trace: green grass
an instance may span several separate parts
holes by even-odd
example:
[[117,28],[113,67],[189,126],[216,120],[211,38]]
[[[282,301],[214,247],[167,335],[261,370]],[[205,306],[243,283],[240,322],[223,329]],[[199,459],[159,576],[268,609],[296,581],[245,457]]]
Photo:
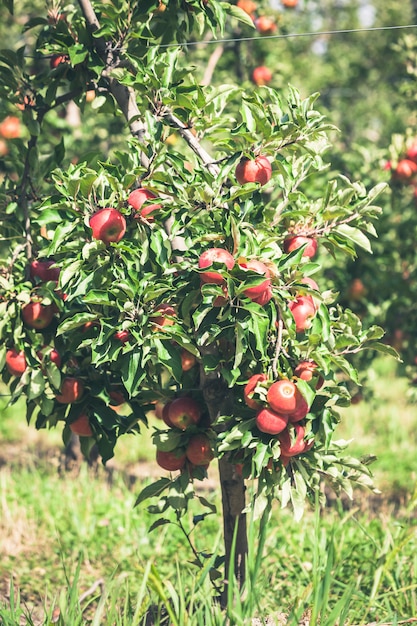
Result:
[[[0,408],[0,626],[93,624],[130,626],[144,624],[145,613],[152,608],[153,624],[226,625],[226,617],[215,600],[208,573],[210,561],[201,573],[191,562],[193,557],[179,528],[172,524],[147,532],[155,518],[142,506],[133,508],[136,496],[148,479],[132,480],[137,461],[148,461],[140,468],[159,475],[148,446],[150,435],[124,438],[118,444],[111,474],[101,467],[95,474],[84,465],[76,478],[58,474],[60,432],[37,432],[26,426],[23,409],[17,405],[9,409]],[[242,599],[232,587],[229,609],[230,626],[251,623],[248,617],[287,614],[289,624],[297,624],[302,614],[309,614],[311,626],[397,622],[417,616],[417,506],[415,448],[415,407],[406,404],[406,381],[396,377],[392,365],[380,360],[371,376],[375,392],[374,399],[343,411],[339,437],[352,439],[352,454],[373,453],[379,458],[374,466],[376,484],[383,492],[379,498],[362,492],[350,506],[340,500],[323,512],[308,510],[300,523],[295,523],[290,511],[274,506],[262,557],[256,562],[258,539],[262,535],[258,523],[250,524],[252,552],[248,588]],[[193,528],[193,508],[185,523],[199,552],[221,552],[220,515],[210,516]],[[214,466],[202,494],[220,509]],[[170,612],[169,621],[165,621],[167,606]]]

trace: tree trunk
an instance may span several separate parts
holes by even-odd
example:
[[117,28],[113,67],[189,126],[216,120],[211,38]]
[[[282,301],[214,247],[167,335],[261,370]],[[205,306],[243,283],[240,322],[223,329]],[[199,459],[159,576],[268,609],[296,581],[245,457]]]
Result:
[[[235,464],[230,463],[228,454],[219,460],[219,470],[221,487],[225,554],[225,585],[221,599],[222,605],[225,606],[227,599],[227,590],[229,577],[231,570],[238,582],[239,588],[244,584],[246,560],[248,548],[247,535],[245,507],[245,486],[243,478],[238,474]],[[216,373],[206,374],[202,372],[202,385],[204,396],[209,412],[212,424],[221,415],[230,415],[233,408],[233,392]],[[237,529],[235,543],[233,544],[236,523]],[[234,558],[231,564],[231,557],[234,553]]]

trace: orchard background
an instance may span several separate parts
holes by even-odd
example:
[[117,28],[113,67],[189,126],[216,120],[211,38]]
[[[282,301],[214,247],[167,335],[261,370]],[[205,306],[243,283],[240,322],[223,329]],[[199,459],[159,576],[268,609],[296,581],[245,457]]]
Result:
[[[414,304],[417,160],[414,117],[416,60],[415,7],[410,3],[284,1],[275,5],[259,2],[140,2],[17,3],[8,1],[1,6],[0,101],[1,190],[0,359],[4,396],[39,431],[57,428],[67,446],[75,434],[87,459],[95,452],[106,464],[127,438],[147,448],[158,472],[136,491],[135,510],[152,515],[150,530],[180,529],[201,578],[170,598],[154,570],[141,572],[142,590],[157,592],[159,610],[136,598],[133,623],[163,623],[167,612],[172,623],[219,623],[268,617],[260,600],[259,580],[265,544],[273,533],[275,508],[288,506],[295,518],[289,525],[300,524],[308,501],[318,513],[330,498],[329,489],[352,498],[355,485],[373,486],[369,465],[375,456],[371,441],[354,456],[338,428],[347,406],[371,395],[381,353],[393,361],[388,380],[394,394],[406,377],[399,398],[404,416],[413,402],[416,371]],[[311,623],[353,623],[373,613],[347,615],[353,587],[345,586],[329,601],[329,586],[335,562],[330,558],[310,577],[315,591],[302,605],[279,598],[272,614],[284,604],[287,623],[307,616]],[[193,541],[194,530],[216,517],[225,547],[214,540],[201,551]],[[411,600],[399,615],[397,606],[387,606],[380,619],[415,617],[415,586],[410,582]],[[218,464],[221,504],[200,491]],[[203,579],[212,590],[192,609]],[[369,595],[375,599],[382,575],[378,568]],[[313,565],[327,551],[314,551]],[[77,612],[78,601],[65,607]],[[411,433],[407,450],[416,443]]]

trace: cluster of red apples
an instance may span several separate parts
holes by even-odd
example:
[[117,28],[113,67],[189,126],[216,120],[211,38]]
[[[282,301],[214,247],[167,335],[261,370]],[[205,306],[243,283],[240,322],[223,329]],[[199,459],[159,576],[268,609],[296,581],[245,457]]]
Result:
[[405,185],[411,185],[414,189],[414,198],[417,202],[417,142],[415,139],[407,148],[403,157],[399,159],[395,167],[389,160],[386,165],[386,169],[391,171],[392,181]]
[[207,468],[214,456],[209,437],[203,430],[196,432],[196,427],[201,426],[202,420],[202,415],[200,406],[194,399],[189,396],[183,396],[173,399],[164,405],[156,407],[156,415],[161,418],[170,429],[177,429],[184,432],[190,430],[190,435],[184,445],[168,451],[157,448],[156,457],[157,463],[164,469],[168,471],[173,471],[182,470],[187,466],[191,474],[192,468],[196,466]]
[[[280,444],[280,460],[286,466],[290,459],[311,449],[315,440],[306,438],[306,429],[303,421],[309,412],[310,408],[294,381],[287,378],[283,378],[270,383],[266,374],[254,374],[249,380],[244,389],[244,399],[247,406],[256,412],[256,425],[259,431],[277,438]],[[317,364],[313,361],[301,361],[294,370],[294,377],[309,381],[316,377],[316,390],[323,385],[323,378],[317,373]]]
[[[42,331],[46,329],[51,325],[57,310],[55,304],[44,304],[35,294],[29,302],[22,307],[21,315],[26,328]],[[60,271],[52,260],[39,260],[35,259],[30,263],[29,270],[30,278],[36,286],[51,281],[57,284]],[[71,376],[67,376],[62,379],[60,390],[55,396],[56,401],[62,404],[71,404],[80,400],[84,393],[84,384],[81,379]],[[11,375],[21,377],[27,369],[28,365],[24,351],[13,347],[6,351],[6,368]],[[59,369],[61,366],[61,357],[57,350],[52,346],[45,345],[37,354],[41,369],[45,368],[49,362],[54,363]],[[70,424],[71,430],[76,434],[82,436],[89,436],[93,434],[89,423],[88,416],[83,414],[74,422]]]

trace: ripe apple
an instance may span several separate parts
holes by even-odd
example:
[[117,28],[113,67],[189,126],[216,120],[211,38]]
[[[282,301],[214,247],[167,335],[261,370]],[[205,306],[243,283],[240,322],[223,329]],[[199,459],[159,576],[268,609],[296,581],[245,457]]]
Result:
[[7,350],[6,355],[6,365],[7,369],[11,375],[16,376],[21,376],[24,372],[26,370],[27,364],[24,351],[22,350],[18,352],[15,348]]
[[317,251],[317,240],[311,237],[300,235],[292,235],[285,238],[284,243],[284,250],[287,254],[299,248],[305,244],[307,244],[303,252],[303,257],[313,258]]
[[163,407],[161,411],[161,415],[162,419],[166,425],[172,428],[174,427],[174,424],[170,421],[169,416],[169,408],[172,401],[173,400],[169,400]]
[[182,370],[184,371],[188,371],[192,369],[197,363],[197,360],[194,354],[191,353],[185,349],[181,349],[181,360]]
[[106,245],[111,242],[117,242],[122,239],[126,231],[126,221],[124,217],[117,209],[111,208],[104,208],[98,210],[90,217],[89,224],[92,230],[92,235],[94,239],[102,240]]
[[253,21],[257,30],[261,35],[270,35],[277,31],[277,25],[272,18],[265,16],[260,16]]
[[80,399],[84,392],[84,385],[83,381],[77,378],[73,377],[67,377],[62,380],[60,392],[57,396],[56,394],[56,399],[59,403],[66,404],[73,403]]
[[69,56],[64,54],[55,54],[51,57],[50,62],[50,68],[53,69],[57,68],[60,65],[69,63]]
[[260,410],[264,407],[260,403],[252,399],[253,393],[257,385],[267,380],[267,374],[253,374],[250,378],[244,388],[243,394],[246,405],[250,408],[256,410]]
[[347,294],[349,299],[354,301],[358,301],[362,299],[367,294],[367,290],[363,282],[360,278],[354,278],[350,284],[348,288]]
[[407,148],[406,155],[407,159],[408,159],[417,163],[417,142],[415,139],[412,144]]
[[114,336],[122,345],[124,345],[129,342],[129,340],[131,336],[129,331],[127,330],[120,330],[115,333]]
[[199,423],[201,415],[200,407],[196,401],[190,397],[185,396],[174,399],[170,402],[167,411],[167,416],[170,423],[173,426],[185,431],[188,426]]
[[272,175],[272,168],[269,159],[264,155],[259,155],[252,159],[245,157],[243,157],[236,166],[235,173],[236,178],[239,184],[243,185],[243,184],[256,182],[263,186],[268,183]]
[[253,2],[253,0],[238,0],[236,4],[241,9],[246,13],[252,17],[254,17],[253,16],[257,9],[257,3]]
[[284,7],[289,8],[295,8],[298,4],[298,0],[281,0]]
[[25,324],[30,327],[39,330],[43,329],[50,325],[54,315],[54,305],[44,305],[40,302],[36,301],[31,301],[22,308],[22,317]]
[[288,423],[288,416],[280,414],[268,408],[263,408],[257,413],[256,418],[256,424],[259,430],[262,432],[273,435],[276,435],[282,432],[286,427]]
[[304,441],[305,431],[304,427],[296,423],[291,430],[288,428],[278,435],[278,440],[280,441],[281,457],[289,458],[310,450],[314,444],[314,440],[308,443]]
[[150,315],[150,319],[154,325],[153,328],[154,331],[162,330],[166,327],[171,326],[175,324],[175,320],[176,314],[175,308],[171,305],[166,303],[162,303],[155,307],[154,312]]
[[317,371],[318,365],[315,361],[311,360],[305,360],[298,363],[294,370],[294,376],[303,380],[308,381],[312,380],[315,376],[317,377],[316,388],[317,390],[321,388],[324,384],[324,380],[322,376],[318,375]]
[[267,400],[272,410],[283,415],[291,415],[298,409],[304,400],[302,395],[294,382],[288,379],[282,379],[272,383],[267,392]]
[[121,392],[117,390],[112,390],[110,391],[109,392],[110,402],[110,406],[114,407],[118,407],[125,403],[125,398],[122,392]]
[[142,218],[146,218],[150,222],[154,222],[154,216],[150,215],[152,212],[161,208],[161,204],[151,204],[147,205],[142,209],[143,204],[148,200],[158,197],[154,193],[149,190],[145,188],[140,188],[134,190],[129,194],[127,202],[135,211],[139,213]]
[[214,298],[213,302],[213,306],[216,307],[221,307],[227,305],[230,299],[229,298],[228,290],[226,285],[222,285],[221,287],[222,289],[223,295],[219,295]]
[[55,348],[51,348],[47,346],[44,346],[41,351],[37,352],[37,357],[43,362],[46,357],[50,362],[53,362],[59,369],[61,365],[61,356]]
[[168,471],[172,471],[181,470],[185,465],[187,457],[183,449],[178,449],[173,451],[167,451],[157,450],[156,455],[156,460],[159,465],[164,469]]
[[2,138],[0,138],[0,158],[4,157],[5,156],[9,153],[9,148],[6,140]]
[[70,430],[76,435],[83,437],[88,437],[93,435],[93,432],[91,428],[89,418],[87,414],[81,414],[75,421],[70,423],[69,426]]
[[296,332],[302,332],[310,328],[316,313],[317,309],[313,299],[311,296],[299,296],[297,299],[289,303],[289,307],[293,316],[296,326]]
[[20,121],[18,117],[9,115],[0,124],[0,136],[6,139],[14,139],[20,137],[21,132]]
[[398,162],[397,166],[393,172],[393,177],[397,180],[404,183],[412,183],[415,178],[417,174],[417,163],[409,159],[403,159]]
[[249,260],[247,261],[239,261],[239,265],[241,268],[251,270],[266,277],[266,280],[255,286],[246,288],[243,292],[249,299],[256,301],[262,296],[266,293],[268,294],[268,298],[264,304],[266,304],[272,296],[270,274],[269,268],[263,263],[257,260]]
[[253,69],[252,74],[252,79],[253,83],[258,86],[262,86],[266,85],[272,81],[273,75],[270,69],[265,66],[258,66]]
[[206,466],[215,457],[208,436],[204,434],[196,434],[191,437],[186,448],[186,458],[194,465],[199,466],[203,465]]
[[55,261],[51,260],[43,260],[35,259],[30,263],[29,270],[30,276],[33,281],[37,278],[42,282],[53,281],[57,282],[59,278],[60,272],[60,268],[55,266]]
[[[209,267],[214,263],[224,264],[226,269],[230,270],[234,267],[235,261],[230,252],[222,248],[210,248],[201,254],[198,261],[198,266],[201,270]],[[205,271],[200,274],[201,282],[222,285],[225,283],[225,279],[219,271]]]

